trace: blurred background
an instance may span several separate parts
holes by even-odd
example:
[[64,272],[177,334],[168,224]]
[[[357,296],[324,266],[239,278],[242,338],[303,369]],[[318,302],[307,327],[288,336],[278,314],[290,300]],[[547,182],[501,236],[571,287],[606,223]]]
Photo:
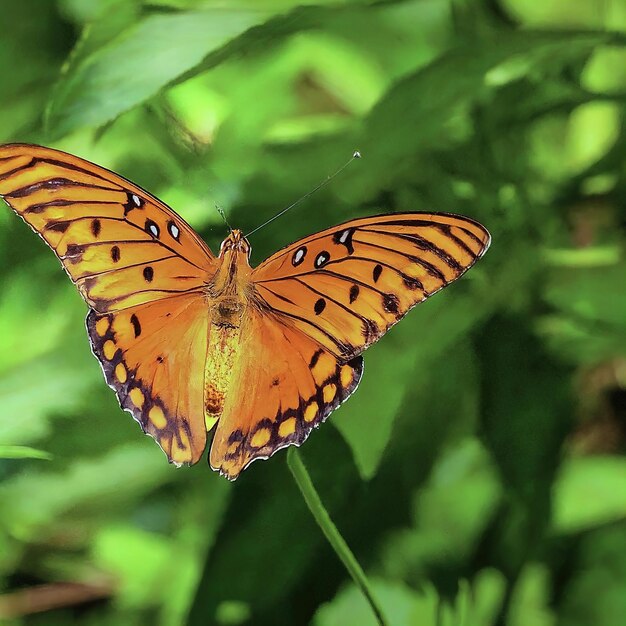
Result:
[[[383,212],[423,210],[456,211],[485,223],[494,237],[491,249],[468,275],[418,308],[366,353],[364,378],[357,392],[300,450],[327,509],[370,578],[390,625],[541,626],[615,626],[626,623],[626,166],[624,117],[626,98],[626,0],[441,0],[296,2],[291,0],[2,0],[0,46],[0,142],[27,141],[64,149],[121,173],[168,202],[216,249],[227,232],[214,206],[221,206],[232,224],[247,231],[311,189],[359,149],[364,155],[328,186],[252,238],[254,264],[298,238],[350,218]],[[233,485],[210,471],[205,460],[192,468],[176,469],[120,408],[89,349],[83,321],[87,309],[49,249],[6,206],[0,206],[0,624],[19,625],[259,625],[368,626],[374,617],[306,509],[282,453],[250,467]]]

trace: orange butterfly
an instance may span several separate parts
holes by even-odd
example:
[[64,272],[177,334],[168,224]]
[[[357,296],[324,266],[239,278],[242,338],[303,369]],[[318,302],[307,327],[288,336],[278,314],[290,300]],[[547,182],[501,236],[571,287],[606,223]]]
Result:
[[44,147],[17,144],[0,146],[0,196],[51,246],[88,305],[87,328],[92,348],[120,402],[176,465],[197,463],[205,448],[209,431],[217,424],[210,451],[210,466],[232,480],[255,459],[265,459],[284,446],[297,445],[356,389],[364,368],[361,353],[417,304],[462,275],[488,248],[491,236],[483,226],[465,217],[432,213],[399,213],[352,220],[305,238],[279,251],[253,270],[249,264],[250,244],[237,229],[222,242],[218,258],[177,214],[144,190],[112,172],[71,155]]

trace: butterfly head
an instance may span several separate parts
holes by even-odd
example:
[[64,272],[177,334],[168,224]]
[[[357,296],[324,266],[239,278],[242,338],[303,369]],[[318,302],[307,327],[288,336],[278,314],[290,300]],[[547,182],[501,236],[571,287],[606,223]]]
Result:
[[250,255],[251,247],[248,241],[240,230],[234,229],[222,243],[220,249],[219,257],[224,257],[227,252],[245,254],[247,259]]

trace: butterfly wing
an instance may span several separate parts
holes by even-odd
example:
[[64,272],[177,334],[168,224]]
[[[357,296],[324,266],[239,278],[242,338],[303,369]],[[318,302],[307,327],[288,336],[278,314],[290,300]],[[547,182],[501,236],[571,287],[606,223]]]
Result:
[[215,259],[208,247],[183,220],[165,205],[144,190],[112,172],[79,158],[60,151],[32,145],[13,144],[0,146],[0,195],[50,246],[90,307],[100,313],[120,310],[169,296],[201,289],[209,276],[215,272]]
[[157,441],[172,463],[195,463],[203,453],[206,443],[206,429],[204,415],[204,375],[209,327],[208,309],[204,299],[195,293],[178,295],[118,311],[100,314],[91,309],[87,318],[87,328],[93,351],[100,362],[107,382],[115,391],[122,407],[133,415],[144,431]]
[[280,449],[289,445],[300,445],[315,428],[356,389],[362,373],[362,357],[357,357],[347,362],[342,362],[312,339],[293,326],[283,323],[271,313],[251,307],[242,320],[239,359],[215,434],[211,447],[210,465],[232,480],[255,459],[267,458]]
[[110,171],[63,152],[32,145],[0,145],[0,195],[51,247],[91,308],[86,322],[94,354],[101,363],[107,382],[116,392],[122,407],[130,412],[146,432],[155,438],[172,462],[179,464],[196,462],[205,448],[206,434],[204,415],[204,370],[208,337],[208,307],[203,292],[207,279],[215,272],[216,261],[209,249],[187,224],[165,205],[142,189]]
[[274,313],[313,339],[343,362],[357,355],[378,339],[414,306],[458,278],[484,254],[490,244],[490,235],[486,229],[475,221],[457,215],[430,213],[398,213],[353,220],[298,241],[270,257],[252,272],[252,279],[257,296]]

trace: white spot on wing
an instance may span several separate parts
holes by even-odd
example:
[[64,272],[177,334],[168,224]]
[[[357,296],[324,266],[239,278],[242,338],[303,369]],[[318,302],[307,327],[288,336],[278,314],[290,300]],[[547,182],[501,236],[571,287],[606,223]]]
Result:
[[293,265],[296,266],[300,264],[303,260],[306,253],[306,247],[300,247],[294,254],[292,261]]
[[345,244],[350,234],[350,229],[345,229],[341,234],[339,238],[339,242],[342,244]]
[[132,194],[132,200],[134,204],[138,207],[140,207],[142,203],[140,198],[135,194]]
[[315,260],[315,264],[316,268],[319,268],[323,266],[330,258],[330,256],[325,252],[320,252],[318,256],[317,256]]
[[154,237],[158,237],[159,231],[158,233],[158,229],[155,224],[150,224],[149,227],[150,232]]
[[178,240],[180,233],[180,231],[176,224],[172,223],[171,221],[168,225],[168,229],[170,233],[170,234],[174,239]]

